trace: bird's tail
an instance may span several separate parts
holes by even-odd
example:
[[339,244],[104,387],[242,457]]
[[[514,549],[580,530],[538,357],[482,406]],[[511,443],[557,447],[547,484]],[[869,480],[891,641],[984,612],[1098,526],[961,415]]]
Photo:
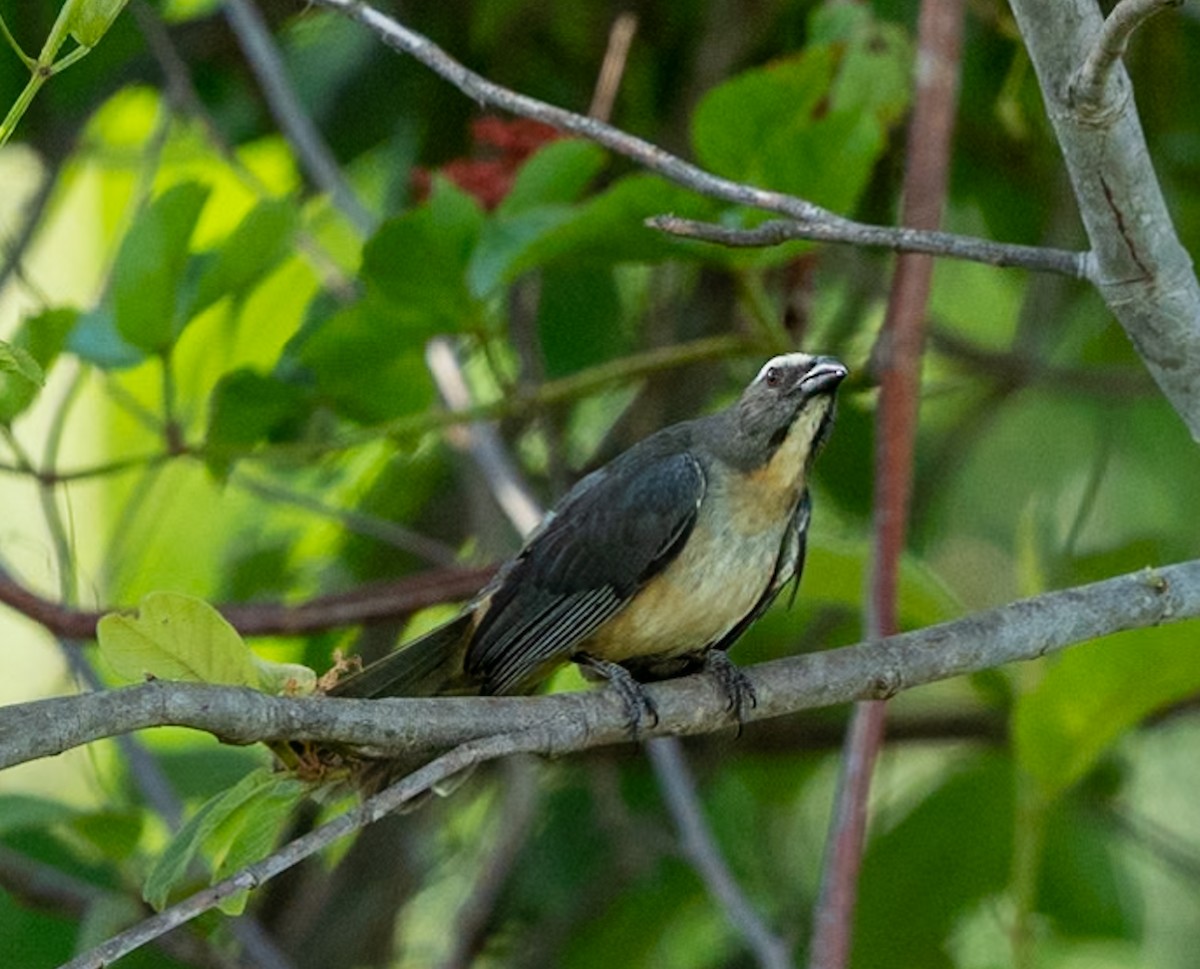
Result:
[[390,696],[415,697],[477,693],[478,687],[472,688],[462,667],[470,630],[471,612],[465,613],[367,666],[360,671],[338,681],[328,692],[330,696],[369,698]]

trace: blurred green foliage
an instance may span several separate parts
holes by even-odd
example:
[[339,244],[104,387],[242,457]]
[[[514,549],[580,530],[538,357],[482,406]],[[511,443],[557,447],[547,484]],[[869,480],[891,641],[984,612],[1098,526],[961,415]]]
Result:
[[[34,157],[36,173],[10,182],[27,199],[49,178],[19,271],[4,274],[0,364],[5,570],[49,589],[61,569],[84,605],[130,605],[161,589],[218,601],[304,601],[457,561],[491,561],[513,550],[517,538],[449,437],[424,355],[430,337],[451,338],[476,403],[496,425],[538,497],[548,503],[581,474],[655,428],[727,403],[769,355],[793,346],[837,354],[854,368],[835,435],[817,467],[808,567],[795,608],[774,608],[736,650],[743,663],[856,641],[869,560],[875,403],[869,357],[886,301],[890,256],[803,244],[739,252],[666,237],[643,222],[663,212],[744,227],[763,216],[704,199],[581,140],[493,117],[348,22],[280,0],[261,3],[298,91],[355,191],[381,223],[368,239],[303,180],[304,166],[276,129],[216,3],[175,0],[155,6],[188,76],[154,52],[128,10],[89,55],[41,87],[1,160]],[[1200,812],[1194,623],[1125,633],[1046,662],[914,691],[895,700],[861,890],[856,966],[985,968],[1013,964],[1013,926],[1033,927],[1036,966],[1191,966],[1200,937]],[[899,597],[904,626],[922,626],[1023,596],[1197,555],[1200,456],[1096,295],[1078,282],[942,261],[932,291],[911,532]],[[802,195],[848,216],[894,222],[911,81],[914,3],[635,2],[638,23],[613,122],[727,176]],[[267,757],[171,731],[147,740],[190,820],[175,841],[140,772],[110,746],[54,769],[55,798],[19,777],[0,778],[0,935],[16,966],[49,966],[142,916],[142,889],[156,903],[311,826],[328,806],[294,807],[303,790],[262,770]],[[751,964],[742,943],[682,858],[651,773],[633,750],[539,766],[535,810],[485,924],[477,965],[672,966],[690,969]],[[509,775],[484,769],[456,795],[395,822],[385,842],[306,866],[250,897],[248,906],[296,966],[428,966],[446,956],[457,917],[509,830]],[[691,745],[707,816],[732,869],[765,919],[803,952],[823,847],[841,710],[816,712]],[[969,11],[947,229],[1015,242],[1080,247],[1083,237],[1032,74],[1005,5],[986,0]],[[458,0],[405,6],[407,22],[488,77],[559,105],[585,110],[617,5]],[[1200,86],[1200,19],[1172,13],[1139,30],[1128,58],[1156,166],[1186,246],[1200,244],[1200,127],[1182,92]],[[326,668],[336,647],[375,655],[445,611],[373,627],[255,640],[260,656]],[[5,24],[27,51],[41,48],[61,5],[34,0],[5,11]],[[14,104],[30,75],[16,56],[0,57],[0,104]],[[195,930],[219,948],[230,945],[229,923],[210,918]],[[19,243],[22,213],[4,208],[5,260]],[[187,965],[150,949],[128,965]],[[361,886],[349,907],[338,907],[338,885]],[[21,874],[30,863],[61,890]],[[12,654],[36,633],[14,631]]]

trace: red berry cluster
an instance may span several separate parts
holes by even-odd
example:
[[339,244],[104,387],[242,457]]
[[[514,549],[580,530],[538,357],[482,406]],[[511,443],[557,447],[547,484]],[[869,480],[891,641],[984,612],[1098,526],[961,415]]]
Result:
[[[461,189],[475,197],[487,211],[495,208],[511,189],[517,171],[524,162],[543,145],[561,136],[557,130],[540,122],[520,118],[509,120],[494,116],[484,116],[473,121],[471,125],[473,149],[470,155],[449,161],[437,171]],[[413,187],[418,198],[426,197],[430,189],[433,174],[426,168],[414,168]]]

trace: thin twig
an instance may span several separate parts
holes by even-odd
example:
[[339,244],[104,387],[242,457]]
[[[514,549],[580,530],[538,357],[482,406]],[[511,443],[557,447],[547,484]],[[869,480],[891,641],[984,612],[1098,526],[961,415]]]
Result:
[[181,925],[217,907],[224,901],[242,892],[253,889],[345,836],[383,817],[440,781],[473,765],[507,755],[535,749],[540,745],[542,731],[533,731],[490,738],[461,745],[350,810],[286,845],[280,850],[149,918],[63,965],[60,969],[103,969],[116,960]]
[[[494,567],[436,569],[396,580],[371,583],[346,592],[329,594],[298,603],[232,603],[216,607],[243,636],[300,635],[344,627],[398,620],[428,606],[467,599],[474,595],[493,574]],[[88,610],[64,606],[29,589],[0,568],[0,601],[58,636],[73,640],[94,639],[96,623],[106,612],[130,610],[130,606],[112,606],[102,610]]]
[[651,740],[645,745],[669,811],[678,830],[683,853],[699,874],[711,898],[720,909],[731,927],[742,937],[758,964],[765,969],[789,969],[792,965],[790,947],[771,931],[745,896],[717,847],[700,808],[699,797],[678,737],[664,737]]
[[497,903],[536,821],[539,799],[537,766],[530,758],[514,757],[506,761],[502,781],[504,794],[496,834],[486,848],[486,860],[473,881],[470,894],[455,914],[449,931],[450,951],[441,964],[441,969],[468,969],[481,949]]
[[1124,55],[1129,41],[1135,30],[1153,16],[1169,8],[1182,6],[1184,0],[1120,0],[1105,19],[1101,32],[1071,84],[1070,94],[1076,106],[1085,111],[1095,112],[1101,109],[1108,84],[1113,75],[1113,68]]
[[588,111],[589,116],[606,123],[610,120],[617,93],[624,73],[629,51],[638,26],[637,15],[626,10],[617,16],[610,29],[607,46]]
[[670,215],[647,218],[646,225],[681,237],[704,240],[731,247],[766,247],[797,240],[832,241],[902,252],[944,256],[1000,267],[1016,267],[1058,274],[1079,279],[1089,279],[1092,271],[1092,261],[1087,253],[1036,246],[1001,243],[932,230],[923,230],[907,226],[893,228],[858,224],[849,229],[823,222],[771,220],[751,229],[737,229]]
[[397,523],[355,510],[335,507],[315,497],[289,487],[265,480],[242,470],[237,470],[229,477],[232,483],[264,499],[289,504],[330,520],[336,521],[350,531],[404,551],[434,566],[451,568],[459,563],[455,548]]
[[344,178],[335,158],[291,86],[282,58],[260,12],[250,0],[225,0],[226,16],[261,87],[273,116],[307,172],[319,189],[328,194],[333,204],[350,222],[362,237],[370,236],[377,224],[377,218],[363,205]]
[[[876,461],[872,566],[864,627],[871,638],[893,635],[898,629],[899,570],[907,532],[912,484],[925,321],[933,271],[932,256],[908,252],[898,258],[879,344],[880,398],[876,414]],[[914,112],[909,126],[902,223],[931,231],[939,226],[949,178],[950,150],[957,98],[963,15],[963,0],[922,0],[918,24],[918,72]],[[884,739],[885,704],[881,699],[857,703],[844,750],[809,957],[809,969],[842,969],[849,964],[859,875],[866,833],[871,776]]]
[[[878,240],[873,245],[884,245],[884,238],[895,240],[888,245],[901,251],[917,251],[917,245],[946,247],[945,233],[930,235],[917,231],[868,226],[837,215],[804,199],[732,181],[712,174],[652,144],[597,120],[557,107],[497,85],[465,67],[425,37],[359,0],[312,0],[317,5],[337,11],[369,28],[391,47],[418,60],[476,102],[490,105],[586,137],[673,181],[706,196],[777,213],[803,223],[818,225],[825,241],[862,244],[864,234]],[[1070,273],[1091,276],[1081,268],[1091,264],[1087,257],[1079,254],[1080,268]],[[944,251],[946,255],[958,256],[958,252]],[[1046,269],[1041,262],[1031,268]],[[1012,265],[1022,264],[1014,257]]]
[[[544,518],[544,511],[520,476],[505,447],[494,424],[477,420],[455,428],[447,435],[451,444],[468,453],[478,467],[497,504],[520,535],[527,538]],[[427,366],[445,403],[452,411],[465,412],[472,408],[473,403],[466,380],[451,343],[444,338],[431,340],[426,349]]]

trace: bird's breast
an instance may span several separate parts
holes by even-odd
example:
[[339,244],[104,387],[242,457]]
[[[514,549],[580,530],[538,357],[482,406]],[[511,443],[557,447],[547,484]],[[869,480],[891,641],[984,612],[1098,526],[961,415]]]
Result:
[[710,475],[706,496],[689,539],[677,557],[638,592],[621,612],[577,648],[615,662],[654,656],[670,657],[696,652],[722,639],[757,605],[772,578],[786,528],[800,489],[771,487],[776,481],[744,476],[736,478]]

